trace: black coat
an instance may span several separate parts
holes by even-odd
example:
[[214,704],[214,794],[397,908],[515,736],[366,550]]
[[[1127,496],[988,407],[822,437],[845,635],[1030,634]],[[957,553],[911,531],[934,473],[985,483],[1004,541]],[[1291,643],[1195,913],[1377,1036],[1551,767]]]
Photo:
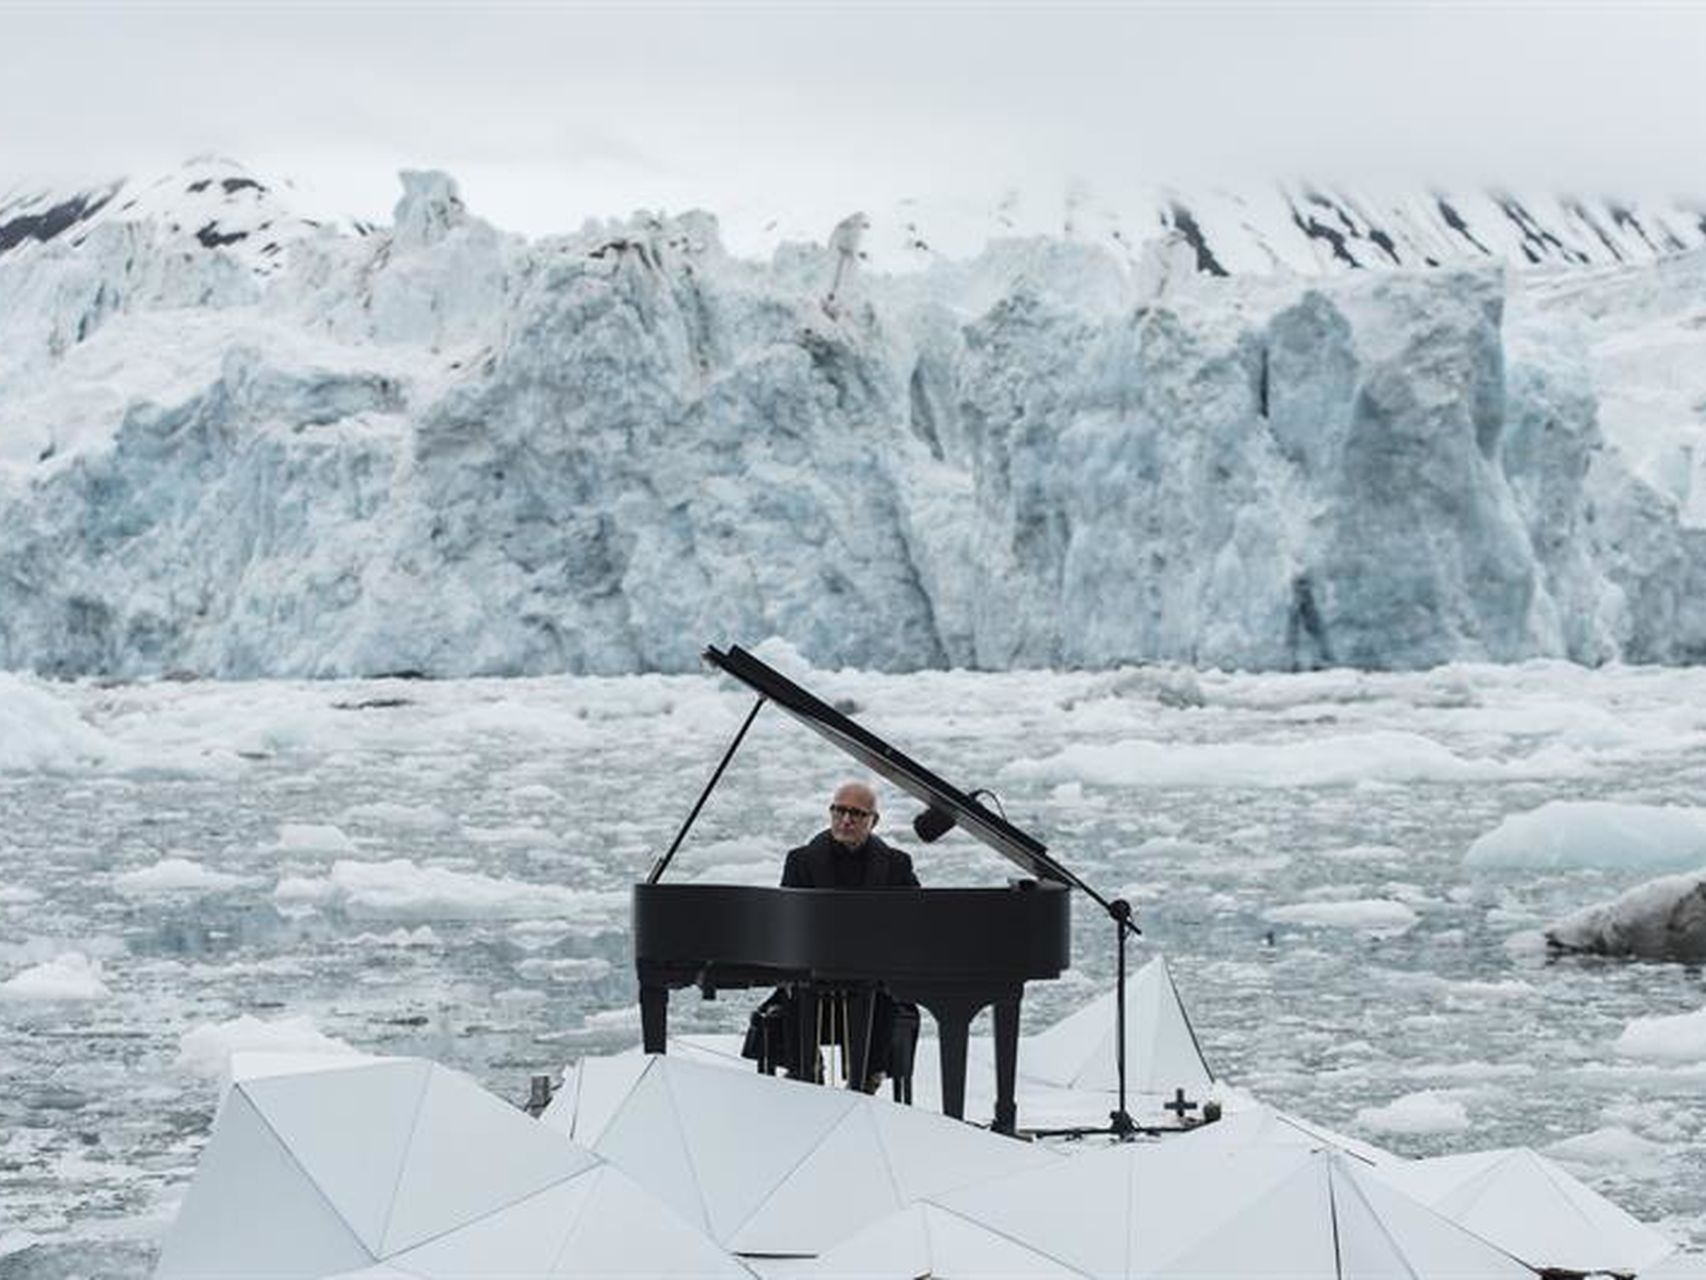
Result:
[[[804,845],[789,851],[785,861],[782,888],[919,888],[920,884],[907,853],[891,847],[873,834],[856,851],[843,848],[826,829]],[[784,988],[776,990],[754,1013],[743,1048],[743,1056],[763,1062],[767,1035],[774,1063],[798,1078],[801,1073],[793,1030],[797,1016],[792,992]],[[914,1005],[897,1005],[885,992],[877,991],[873,1011],[870,1070],[894,1074],[897,1021],[906,1037],[903,1060],[909,1064],[918,1031],[918,1016]]]
[[857,850],[849,851],[835,842],[830,832],[826,830],[819,833],[807,844],[791,850],[787,855],[781,882],[782,887],[807,888],[920,888],[909,854],[888,845],[873,834]]

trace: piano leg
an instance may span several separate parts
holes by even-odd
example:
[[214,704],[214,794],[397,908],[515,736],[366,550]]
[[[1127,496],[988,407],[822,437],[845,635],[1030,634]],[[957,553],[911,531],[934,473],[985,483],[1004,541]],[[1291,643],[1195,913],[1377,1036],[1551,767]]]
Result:
[[662,985],[652,985],[642,982],[640,989],[643,1046],[646,1053],[662,1054],[666,1051],[667,1031],[667,1011],[669,995],[669,987]]
[[984,1003],[975,997],[940,996],[920,998],[938,1024],[941,1084],[943,1114],[963,1120],[969,1023]]
[[1011,1136],[1016,1129],[1016,1103],[1015,1099],[1017,1046],[1022,986],[998,998],[993,1005],[997,1095],[992,1127],[993,1131]]

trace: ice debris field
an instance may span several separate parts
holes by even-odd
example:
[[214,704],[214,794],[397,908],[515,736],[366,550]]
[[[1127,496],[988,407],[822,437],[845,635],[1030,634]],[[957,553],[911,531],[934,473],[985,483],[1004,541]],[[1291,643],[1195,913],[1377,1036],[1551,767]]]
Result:
[[[636,1045],[627,889],[668,841],[750,703],[741,691],[700,675],[433,682],[60,684],[0,675],[0,1257],[9,1276],[146,1275],[185,1193],[235,1050],[411,1055],[465,1071],[497,1096],[521,1102],[529,1075]],[[1103,892],[1132,899],[1145,934],[1138,961],[1163,953],[1217,1078],[1267,1104],[1408,1158],[1530,1146],[1679,1245],[1706,1245],[1706,999],[1697,970],[1679,964],[1548,954],[1546,929],[1644,882],[1701,868],[1698,782],[1706,763],[1706,674],[1694,669],[1451,666],[1420,674],[1231,675],[1163,667],[1067,674],[807,672],[796,653],[762,649],[921,761],[1000,796],[1010,816]],[[845,762],[781,716],[762,716],[671,873],[689,879],[774,884],[783,850],[813,829]],[[1112,985],[1113,953],[1105,922],[1075,908],[1073,969],[1027,992],[1024,1031],[1041,1031]],[[953,835],[917,854],[926,884],[1000,884],[1010,867]],[[758,992],[673,1002],[672,1027],[683,1036],[737,1032]],[[884,825],[901,832],[910,809],[890,795]]]

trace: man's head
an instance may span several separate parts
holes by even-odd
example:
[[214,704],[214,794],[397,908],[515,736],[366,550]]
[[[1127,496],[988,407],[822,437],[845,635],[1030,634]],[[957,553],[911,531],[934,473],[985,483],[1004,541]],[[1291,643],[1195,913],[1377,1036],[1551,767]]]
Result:
[[869,785],[856,781],[842,783],[835,791],[830,804],[830,833],[837,843],[850,849],[860,847],[869,836],[878,818],[875,793]]

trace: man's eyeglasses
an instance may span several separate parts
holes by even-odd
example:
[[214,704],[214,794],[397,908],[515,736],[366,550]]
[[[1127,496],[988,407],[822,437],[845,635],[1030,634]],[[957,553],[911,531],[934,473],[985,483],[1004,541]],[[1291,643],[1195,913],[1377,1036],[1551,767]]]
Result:
[[829,809],[832,817],[856,820],[861,820],[875,815],[873,810],[853,806],[838,804],[832,804]]

